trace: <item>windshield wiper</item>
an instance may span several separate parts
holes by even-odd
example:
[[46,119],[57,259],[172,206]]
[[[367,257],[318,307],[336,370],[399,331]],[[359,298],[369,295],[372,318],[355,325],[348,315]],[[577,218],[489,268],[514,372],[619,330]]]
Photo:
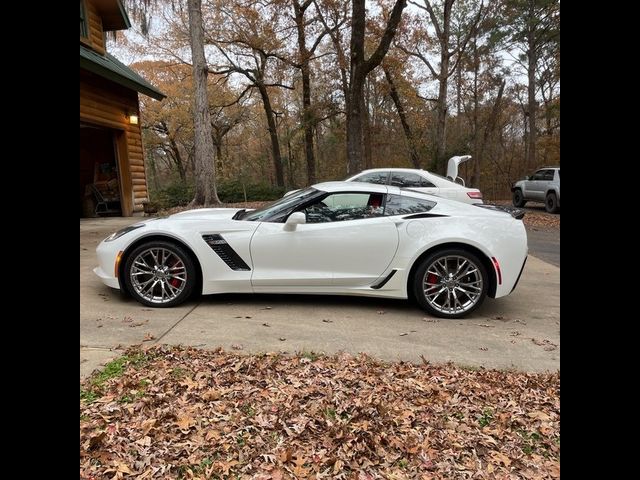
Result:
[[238,220],[241,219],[243,215],[246,211],[246,209],[242,209],[238,211],[232,216],[233,221],[234,220]]

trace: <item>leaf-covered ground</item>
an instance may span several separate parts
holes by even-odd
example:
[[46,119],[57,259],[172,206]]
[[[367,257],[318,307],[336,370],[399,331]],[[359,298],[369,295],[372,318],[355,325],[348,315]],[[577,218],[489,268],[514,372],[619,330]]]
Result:
[[[546,212],[542,203],[529,202],[526,206],[526,212],[523,221],[526,226],[548,229],[560,229],[560,214],[551,214]],[[512,202],[509,200],[500,200],[496,201],[489,201],[489,203],[512,206]]]
[[534,374],[478,369],[465,369],[450,365],[383,363],[364,355],[320,356],[310,352],[292,356],[276,354],[245,355],[178,347],[158,346],[145,350],[134,348],[80,385],[80,477],[84,479],[123,478],[153,479],[158,478],[210,479],[227,478],[280,479],[304,478],[367,479],[465,479],[469,478],[534,479],[559,478],[559,374]]

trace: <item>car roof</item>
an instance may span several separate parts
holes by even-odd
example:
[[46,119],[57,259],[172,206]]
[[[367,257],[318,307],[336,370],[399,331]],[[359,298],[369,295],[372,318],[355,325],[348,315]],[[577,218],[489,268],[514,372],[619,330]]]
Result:
[[347,190],[357,192],[362,191],[366,191],[384,193],[400,193],[400,188],[391,186],[367,183],[340,181],[332,181],[311,185],[315,189],[327,192],[333,192]]
[[361,182],[333,181],[311,185],[315,189],[330,193],[343,191],[348,192],[363,192],[384,193],[414,197],[435,198],[439,201],[444,199],[432,194],[415,190],[408,188],[402,188],[390,185],[384,185]]
[[398,171],[411,173],[412,172],[427,172],[426,170],[422,169],[403,168],[385,167],[386,168],[381,168],[367,169],[357,173],[352,176],[354,176],[359,175],[364,173],[379,172]]

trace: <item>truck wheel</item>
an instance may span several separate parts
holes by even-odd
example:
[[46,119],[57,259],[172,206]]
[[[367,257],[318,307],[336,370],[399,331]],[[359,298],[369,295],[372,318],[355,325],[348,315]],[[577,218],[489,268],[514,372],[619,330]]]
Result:
[[545,207],[547,212],[552,213],[557,213],[559,210],[557,198],[556,194],[553,192],[551,192],[547,194],[545,201]]
[[520,189],[516,189],[513,193],[513,206],[521,208],[525,206],[526,202],[524,199],[522,192]]

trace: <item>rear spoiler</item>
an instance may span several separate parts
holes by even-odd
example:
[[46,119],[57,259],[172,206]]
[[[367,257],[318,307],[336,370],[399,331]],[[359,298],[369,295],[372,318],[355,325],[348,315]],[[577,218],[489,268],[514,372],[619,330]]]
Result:
[[513,217],[520,220],[525,216],[525,210],[517,207],[499,205],[489,204],[483,203],[485,204],[473,204],[478,207],[485,208],[496,211],[501,211],[509,214]]

